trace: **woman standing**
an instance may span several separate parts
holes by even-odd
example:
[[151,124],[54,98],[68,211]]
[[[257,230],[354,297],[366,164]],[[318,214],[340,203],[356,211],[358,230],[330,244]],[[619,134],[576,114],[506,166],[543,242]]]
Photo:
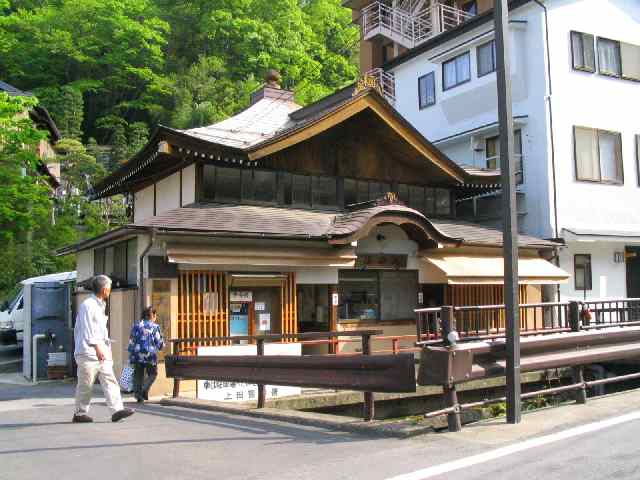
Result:
[[[164,341],[159,326],[156,322],[156,311],[151,307],[147,307],[143,312],[143,318],[132,326],[128,348],[130,364],[134,367],[134,395],[139,404],[148,399],[148,393],[157,376],[157,354],[164,346]],[[147,377],[145,381],[145,372]]]

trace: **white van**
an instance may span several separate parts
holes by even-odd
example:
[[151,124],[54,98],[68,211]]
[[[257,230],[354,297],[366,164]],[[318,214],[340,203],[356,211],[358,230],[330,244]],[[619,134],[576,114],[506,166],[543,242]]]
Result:
[[20,282],[21,288],[17,295],[9,302],[2,306],[0,313],[0,343],[5,345],[14,344],[23,340],[23,332],[26,315],[24,307],[24,290],[25,286],[35,283],[52,282],[70,282],[76,280],[76,271],[71,271],[46,275],[27,279]]

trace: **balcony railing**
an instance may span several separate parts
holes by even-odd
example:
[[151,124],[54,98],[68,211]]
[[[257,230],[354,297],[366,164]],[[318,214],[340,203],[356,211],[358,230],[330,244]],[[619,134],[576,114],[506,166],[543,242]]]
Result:
[[365,73],[365,77],[373,78],[376,86],[389,103],[394,104],[396,99],[395,92],[395,78],[393,72],[386,72],[381,68],[376,68]]
[[434,1],[431,6],[423,10],[413,11],[407,10],[401,6],[393,7],[386,4],[381,1],[376,1],[365,7],[361,12],[362,32],[365,40],[381,34],[407,48],[416,47],[430,38],[444,31],[454,28],[473,17],[473,15],[461,10]]

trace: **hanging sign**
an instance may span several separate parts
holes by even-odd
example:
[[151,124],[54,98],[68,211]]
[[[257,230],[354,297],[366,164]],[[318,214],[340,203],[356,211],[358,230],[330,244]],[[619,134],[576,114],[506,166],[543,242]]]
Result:
[[337,293],[332,293],[332,306],[338,306],[339,304],[339,294]]
[[265,302],[255,302],[254,306],[255,312],[267,310],[266,309],[266,307]]
[[231,290],[229,294],[229,298],[230,302],[251,302],[252,300],[252,291]]

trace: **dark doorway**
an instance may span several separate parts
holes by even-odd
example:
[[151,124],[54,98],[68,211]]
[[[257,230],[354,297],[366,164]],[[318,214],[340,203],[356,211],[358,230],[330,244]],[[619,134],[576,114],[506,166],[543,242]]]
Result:
[[627,290],[627,298],[640,298],[640,247],[635,247],[626,247],[625,252],[626,268]]

